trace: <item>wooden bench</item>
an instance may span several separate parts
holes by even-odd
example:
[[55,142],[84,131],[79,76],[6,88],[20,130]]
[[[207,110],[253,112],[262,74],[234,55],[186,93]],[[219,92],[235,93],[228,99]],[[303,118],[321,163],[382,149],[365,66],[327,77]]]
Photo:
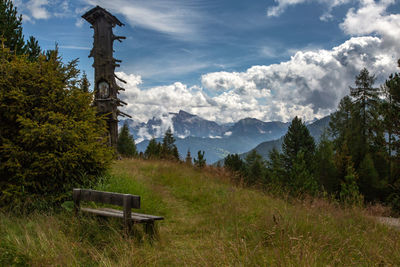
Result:
[[[163,220],[163,217],[132,212],[132,208],[136,209],[140,209],[140,196],[109,192],[99,191],[88,189],[73,189],[73,197],[75,214],[78,215],[80,211],[94,214],[99,216],[123,218],[126,233],[130,231],[134,223],[144,223],[145,232],[153,236],[155,232],[154,222],[157,220]],[[80,207],[80,201],[92,201],[98,203],[108,204],[123,207],[123,210],[120,210],[108,208],[94,208]]]

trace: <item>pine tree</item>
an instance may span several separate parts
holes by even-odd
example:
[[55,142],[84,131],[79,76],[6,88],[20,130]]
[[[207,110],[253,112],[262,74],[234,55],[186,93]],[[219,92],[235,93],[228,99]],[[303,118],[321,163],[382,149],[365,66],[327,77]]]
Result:
[[160,144],[156,141],[157,140],[153,137],[150,141],[146,149],[144,154],[147,159],[155,159],[160,158],[161,149]]
[[205,152],[199,150],[198,153],[197,160],[195,157],[194,161],[194,165],[197,167],[202,168],[206,165],[206,159],[204,157]]
[[370,153],[368,153],[363,160],[360,165],[358,170],[359,178],[358,184],[361,192],[364,196],[367,201],[379,200],[378,199],[383,186],[379,178],[378,172],[376,171],[372,157]]
[[34,61],[38,60],[39,56],[41,53],[41,49],[39,45],[37,40],[32,36],[30,36],[25,46],[25,50],[29,61]]
[[123,127],[122,127],[118,137],[117,146],[117,150],[122,156],[127,157],[135,157],[137,156],[137,152],[136,147],[133,136],[129,133],[129,129],[127,121],[125,121]]
[[165,133],[163,140],[163,142],[161,148],[161,157],[164,159],[168,159],[179,160],[179,154],[177,148],[175,144],[175,139],[172,132],[171,128],[168,128],[168,129]]
[[339,180],[335,164],[334,155],[333,143],[329,140],[326,132],[320,137],[320,141],[316,150],[315,156],[315,160],[317,163],[315,174],[317,179],[319,180],[319,184],[329,193],[334,193],[339,191],[340,185],[340,180]]
[[0,49],[0,129],[1,136],[0,157],[0,205],[17,208],[21,205],[29,205],[33,202],[42,200],[51,205],[55,205],[69,196],[73,187],[81,187],[96,182],[97,178],[106,170],[113,156],[111,150],[106,144],[105,136],[107,131],[105,118],[97,116],[95,108],[91,106],[93,95],[82,91],[74,85],[79,82],[76,61],[65,64],[61,61],[56,50],[49,60],[42,55],[34,62],[27,61],[25,56],[19,56]]
[[299,194],[297,193],[304,194],[302,193],[315,194],[318,190],[318,184],[314,177],[310,171],[309,167],[308,167],[304,157],[304,153],[301,149],[292,163],[293,165],[289,174],[290,179],[289,184],[289,188],[292,193]]
[[293,165],[293,161],[296,159],[297,155],[302,150],[304,154],[304,159],[306,163],[307,168],[311,171],[313,167],[313,160],[315,149],[315,143],[313,138],[310,134],[309,131],[303,122],[296,116],[289,127],[288,131],[284,137],[282,146],[283,156],[286,168],[290,171]]
[[330,119],[328,132],[332,136],[334,140],[335,150],[340,148],[345,141],[348,142],[349,138],[352,134],[354,128],[352,124],[353,120],[352,121],[353,115],[353,104],[349,96],[345,96],[340,102],[338,106],[338,110],[332,114]]
[[363,197],[359,190],[357,183],[358,178],[357,174],[354,169],[354,168],[352,163],[350,159],[346,164],[346,170],[344,178],[342,182],[341,183],[341,187],[339,197],[340,195],[340,199],[344,204],[351,205],[361,206],[363,202]]
[[87,75],[85,71],[83,71],[82,77],[80,85],[80,89],[85,92],[89,92],[90,87],[90,83],[87,77]]
[[236,173],[241,174],[243,173],[244,169],[244,163],[243,161],[238,154],[229,154],[224,160],[224,167],[229,170]]
[[269,159],[266,164],[267,164],[267,183],[271,183],[279,186],[288,184],[289,181],[286,169],[285,167],[283,155],[274,147],[269,153]]
[[389,78],[382,87],[383,94],[385,98],[382,104],[383,123],[383,127],[387,136],[387,140],[386,144],[387,150],[388,163],[389,182],[394,184],[396,177],[400,177],[400,115],[400,73],[394,73],[389,76]]
[[22,33],[22,15],[18,16],[16,7],[14,7],[12,0],[2,0],[0,3],[0,38],[3,38],[5,47],[9,48],[12,52],[18,55],[24,54],[25,50],[24,45],[25,47],[24,37]]
[[350,94],[354,99],[354,103],[356,106],[356,110],[360,117],[359,121],[362,144],[361,158],[363,158],[368,151],[369,146],[373,143],[373,141],[379,130],[379,128],[377,125],[377,109],[379,102],[379,92],[378,88],[373,87],[376,79],[374,75],[369,75],[369,72],[365,67],[356,78],[355,82],[356,88],[350,87]]
[[258,183],[265,183],[265,175],[266,169],[264,161],[261,155],[258,154],[256,150],[252,150],[246,157],[245,162],[245,170],[246,182],[251,185]]

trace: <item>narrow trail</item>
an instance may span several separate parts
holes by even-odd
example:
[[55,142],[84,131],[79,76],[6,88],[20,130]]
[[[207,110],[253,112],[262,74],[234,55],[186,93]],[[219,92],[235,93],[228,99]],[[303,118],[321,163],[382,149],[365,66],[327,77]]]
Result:
[[397,230],[400,231],[400,220],[399,218],[385,217],[375,217],[375,218],[379,223],[392,227],[392,228]]

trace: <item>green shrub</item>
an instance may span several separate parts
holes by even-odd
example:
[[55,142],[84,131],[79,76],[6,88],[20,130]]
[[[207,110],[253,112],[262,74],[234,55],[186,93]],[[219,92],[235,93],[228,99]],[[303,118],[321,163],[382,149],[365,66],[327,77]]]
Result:
[[3,209],[12,207],[17,210],[23,206],[30,206],[34,203],[45,203],[41,206],[62,202],[74,186],[82,186],[95,181],[97,176],[107,168],[112,158],[112,152],[106,145],[106,123],[103,117],[96,117],[96,111],[91,105],[93,95],[78,88],[79,82],[79,72],[76,68],[77,59],[67,64],[63,64],[56,50],[40,56],[37,61],[31,62],[24,56],[17,56],[13,55],[3,48],[0,52],[0,190],[0,205]]

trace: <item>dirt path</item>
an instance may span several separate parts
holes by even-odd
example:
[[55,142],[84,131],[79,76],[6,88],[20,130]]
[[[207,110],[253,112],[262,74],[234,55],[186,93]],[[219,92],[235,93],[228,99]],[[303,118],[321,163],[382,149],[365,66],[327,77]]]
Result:
[[381,223],[394,228],[398,230],[400,230],[400,220],[399,218],[385,217],[375,217],[377,221]]

